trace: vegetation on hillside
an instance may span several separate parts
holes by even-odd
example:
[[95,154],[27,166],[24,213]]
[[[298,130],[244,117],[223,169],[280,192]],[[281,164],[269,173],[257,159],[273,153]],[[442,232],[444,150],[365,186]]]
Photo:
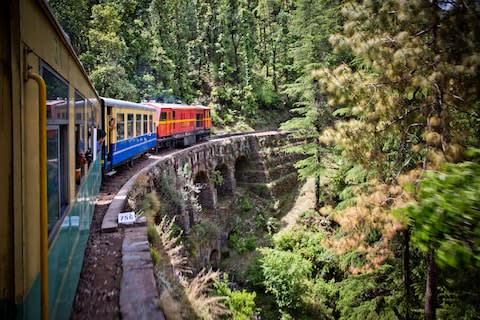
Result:
[[[479,271],[480,215],[479,170],[480,126],[480,27],[480,3],[476,0],[366,0],[362,1],[334,0],[124,0],[118,1],[50,0],[100,94],[129,99],[166,99],[175,96],[186,102],[198,102],[212,105],[219,124],[226,125],[245,121],[251,126],[266,125],[266,111],[290,117],[282,126],[312,138],[311,143],[291,149],[308,156],[297,164],[301,178],[316,177],[316,211],[304,214],[293,229],[274,234],[271,247],[257,249],[258,258],[248,267],[245,286],[256,292],[253,296],[264,319],[476,319],[480,317]],[[226,304],[239,319],[257,312],[251,303],[252,295],[240,291],[234,295],[225,284],[217,283],[217,290],[232,299]]]

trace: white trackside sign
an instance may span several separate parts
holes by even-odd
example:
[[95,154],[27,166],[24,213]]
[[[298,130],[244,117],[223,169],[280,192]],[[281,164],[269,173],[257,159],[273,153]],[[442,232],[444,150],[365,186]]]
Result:
[[135,221],[135,212],[131,211],[132,212],[127,212],[119,213],[118,218],[118,223],[121,224],[133,224]]

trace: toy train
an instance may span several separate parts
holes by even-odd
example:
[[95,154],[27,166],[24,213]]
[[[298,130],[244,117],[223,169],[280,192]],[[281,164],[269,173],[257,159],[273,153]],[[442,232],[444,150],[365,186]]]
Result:
[[102,181],[102,172],[127,161],[153,148],[176,144],[189,145],[208,135],[211,126],[210,111],[205,107],[151,103],[141,104],[104,98],[99,96],[60,26],[54,17],[45,0],[0,0],[0,80],[2,84],[0,92],[0,148],[3,152],[0,162],[0,309],[3,319],[54,319],[69,318],[81,269],[97,195]]
[[105,153],[104,167],[107,172],[116,166],[132,159],[152,149],[181,145],[186,146],[191,145],[210,135],[211,121],[209,108],[197,105],[167,104],[151,102],[141,104],[109,98],[102,98],[102,104],[106,118],[107,129],[105,143]]

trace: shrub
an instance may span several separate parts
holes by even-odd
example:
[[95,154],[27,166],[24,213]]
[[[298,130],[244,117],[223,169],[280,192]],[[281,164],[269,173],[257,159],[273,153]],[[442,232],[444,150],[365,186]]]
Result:
[[158,242],[160,238],[159,239],[159,235],[154,225],[149,225],[147,231],[147,236],[149,243],[154,244]]
[[301,304],[303,295],[307,289],[306,283],[312,272],[312,264],[301,256],[295,253],[266,248],[260,250],[262,256],[261,261],[264,278],[264,283],[267,292],[271,293],[275,296],[277,305],[281,308],[294,309],[298,308]]
[[240,320],[246,320],[250,319],[255,316],[257,312],[255,302],[256,292],[248,292],[245,290],[233,290],[229,288],[228,281],[228,274],[224,274],[223,280],[215,280],[214,286],[218,295],[229,297],[223,303],[231,312],[233,316],[233,319]]
[[156,248],[151,246],[150,249],[151,258],[154,265],[158,265],[158,264],[160,260],[160,255]]

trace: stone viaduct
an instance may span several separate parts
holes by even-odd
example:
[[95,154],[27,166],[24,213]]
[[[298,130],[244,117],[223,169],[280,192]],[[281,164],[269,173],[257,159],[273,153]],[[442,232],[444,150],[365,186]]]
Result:
[[[235,217],[229,217],[235,204],[234,195],[239,186],[250,189],[259,196],[276,202],[276,210],[280,211],[288,203],[287,198],[293,195],[298,183],[296,171],[292,165],[303,156],[289,153],[285,150],[293,145],[305,143],[302,139],[294,138],[286,132],[270,131],[271,132],[256,133],[212,139],[188,148],[177,150],[164,156],[158,156],[158,160],[143,169],[128,181],[113,200],[105,215],[102,226],[103,231],[117,231],[117,217],[119,212],[138,207],[145,195],[152,191],[158,191],[165,177],[169,177],[168,183],[170,187],[176,190],[186,189],[188,185],[196,187],[198,193],[197,197],[203,214],[194,214],[182,206],[177,212],[171,213],[187,235],[195,224],[201,223],[202,217],[218,217],[216,224],[220,226],[221,233],[208,244],[198,249],[202,252],[197,252],[198,260],[193,262],[195,267],[200,268],[220,259],[220,248],[225,242],[235,222]],[[229,207],[219,208],[219,201],[223,198],[231,199]]]
[[[201,213],[196,214],[184,206],[180,206],[173,212],[163,213],[174,217],[188,238],[195,226],[207,221],[218,226],[217,233],[200,239],[194,249],[190,248],[189,262],[195,271],[207,267],[216,267],[221,259],[221,249],[226,243],[229,235],[239,222],[235,214],[238,210],[237,192],[240,188],[247,189],[264,199],[270,199],[275,203],[273,215],[286,210],[294,197],[298,182],[296,171],[292,165],[304,156],[287,152],[287,148],[305,142],[284,132],[272,131],[217,138],[163,155],[153,156],[159,158],[131,178],[117,194],[106,212],[102,225],[102,232],[114,232],[118,230],[117,219],[119,212],[139,208],[146,195],[154,190],[160,193],[162,188],[180,191],[194,188],[198,192],[196,200],[201,207]],[[122,316],[126,319],[134,318],[139,311],[137,306],[143,306],[157,299],[146,229],[141,223],[125,230],[122,252],[123,271],[120,300],[123,301]],[[133,296],[128,293],[137,290],[147,294]],[[156,312],[154,308],[149,308],[150,312]]]

